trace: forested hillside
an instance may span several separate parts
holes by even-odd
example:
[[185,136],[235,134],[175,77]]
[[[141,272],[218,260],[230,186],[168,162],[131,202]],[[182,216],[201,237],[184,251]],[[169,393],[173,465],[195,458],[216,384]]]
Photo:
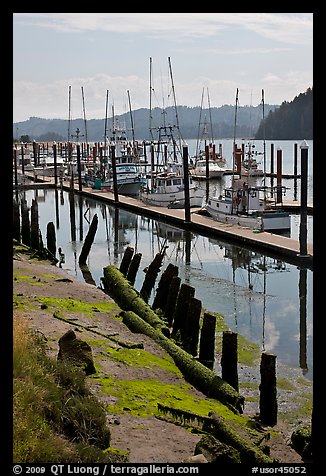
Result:
[[[172,106],[164,109],[157,107],[151,110],[144,108],[116,116],[120,123],[125,123],[128,139],[149,140],[158,138],[158,128],[162,126],[179,126],[181,134],[184,139],[191,139],[204,138],[204,130],[206,130],[206,139],[212,139],[233,138],[235,131],[235,105],[224,105],[218,108],[204,109],[198,107],[177,106],[177,110]],[[313,139],[313,88],[308,88],[305,93],[300,94],[290,102],[284,101],[281,106],[273,105],[241,106],[237,109],[236,132],[236,138],[250,138],[272,140],[288,140],[302,138]],[[112,118],[92,119],[86,121],[82,118],[71,120],[68,126],[68,119],[49,119],[30,117],[29,120],[13,124],[13,138],[17,141],[30,141],[34,140],[39,142],[54,141],[68,141],[68,127],[70,131],[70,140],[76,140],[76,130],[80,130],[80,141],[104,141],[105,124],[107,121],[107,136],[110,137],[110,130],[112,126]]]
[[[163,110],[157,107],[151,110],[144,108],[120,115],[115,116],[121,122],[126,124],[128,138],[132,139],[132,122],[134,126],[134,137],[139,140],[150,140],[152,130],[154,140],[158,138],[157,128],[161,126],[179,126],[181,134],[184,139],[196,139],[203,136],[203,132],[206,126],[207,134],[207,139],[230,138],[234,137],[235,106],[225,105],[218,108],[204,109],[197,107],[178,106],[177,110],[171,106]],[[29,136],[30,140],[35,140],[40,142],[49,141],[67,141],[68,129],[68,119],[49,119],[30,117],[29,120],[13,124],[13,137],[18,140],[23,136]],[[243,106],[238,108],[237,119],[237,136],[246,138],[253,137],[263,117],[261,104],[257,106]],[[80,118],[70,121],[70,130],[72,135],[76,134],[77,127],[80,131],[81,140],[85,141],[86,135],[88,141],[104,141],[105,119],[91,119],[86,121],[86,128],[84,119]],[[113,118],[109,117],[107,123],[108,136],[109,136]],[[279,106],[271,105],[266,105],[264,110],[272,111]]]
[[279,108],[269,112],[264,121],[262,121],[255,136],[256,139],[262,139],[265,137],[266,140],[288,140],[302,138],[310,140],[313,139],[313,88],[308,88],[305,93],[302,93],[295,97],[292,102],[288,102],[284,101]]

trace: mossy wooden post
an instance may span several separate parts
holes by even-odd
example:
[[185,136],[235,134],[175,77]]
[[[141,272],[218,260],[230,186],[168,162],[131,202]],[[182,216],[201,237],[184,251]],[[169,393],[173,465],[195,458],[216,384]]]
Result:
[[15,200],[13,200],[13,238],[20,242],[21,237],[20,230],[20,220],[19,205],[17,201]]
[[216,316],[205,312],[203,317],[203,321],[200,335],[199,354],[199,361],[206,366],[211,369],[212,369],[214,365],[215,353],[215,336],[216,320]]
[[153,288],[162,264],[165,248],[164,251],[160,253],[157,253],[153,260],[148,267],[143,284],[140,291],[140,295],[146,303],[147,301],[148,303]]
[[153,301],[152,307],[154,310],[159,309],[163,310],[166,303],[166,300],[170,284],[173,277],[178,275],[178,267],[169,262],[167,267],[162,274],[157,288],[155,297]]
[[32,201],[31,210],[31,247],[36,250],[39,250],[39,234],[38,209],[38,205],[37,200],[33,199]]
[[86,261],[92,245],[94,240],[98,225],[98,217],[96,213],[95,215],[94,215],[84,242],[79,258],[79,265],[81,266],[86,265]]
[[222,370],[222,379],[229,383],[232,387],[239,391],[238,376],[237,362],[238,362],[237,352],[238,352],[237,346],[238,344],[237,333],[230,331],[223,331],[222,348],[221,366]]
[[134,253],[134,248],[128,246],[125,250],[124,253],[119,269],[121,273],[125,276],[127,276],[128,271],[130,264],[132,258]]
[[47,235],[46,233],[47,247],[48,250],[55,258],[56,254],[56,237],[54,224],[53,222],[49,222],[47,225]]
[[186,324],[184,331],[184,335],[182,339],[182,345],[185,350],[192,355],[196,357],[197,353],[199,340],[199,335],[200,325],[199,325],[202,307],[202,302],[198,299],[194,297],[190,297],[189,301]]
[[22,243],[26,245],[26,246],[30,246],[31,241],[30,234],[30,226],[29,213],[26,201],[22,201],[21,203],[21,207],[22,227],[21,233],[22,237]]
[[142,253],[135,253],[131,260],[127,274],[127,280],[133,285],[134,285],[136,277],[140,264],[142,256]]
[[164,315],[167,321],[170,328],[172,327],[174,313],[177,299],[181,283],[181,278],[178,276],[173,276],[171,283],[169,287],[165,306],[164,311]]
[[266,353],[262,353],[261,358],[260,368],[261,382],[259,387],[260,393],[260,398],[259,402],[260,408],[260,413],[259,417],[261,422],[266,425],[273,426],[277,424],[277,409],[278,411],[277,398],[276,373],[276,357],[274,354]]
[[175,311],[173,317],[173,323],[172,336],[175,337],[179,330],[181,339],[182,340],[184,334],[185,324],[187,317],[187,312],[189,304],[190,298],[194,297],[195,292],[195,288],[185,283],[182,283],[179,291],[176,303]]

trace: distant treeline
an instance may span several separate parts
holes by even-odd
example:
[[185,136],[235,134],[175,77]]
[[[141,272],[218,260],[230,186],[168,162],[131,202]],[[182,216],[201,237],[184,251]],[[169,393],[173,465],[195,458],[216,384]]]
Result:
[[[235,122],[235,105],[224,105],[218,108],[204,109],[197,107],[178,106],[177,108],[169,107],[163,110],[157,107],[151,110],[144,108],[120,115],[115,117],[120,123],[125,125],[128,139],[149,140],[158,138],[158,128],[164,126],[178,126],[182,137],[186,139],[212,139],[233,138],[235,133],[237,138],[252,138],[263,139],[265,130],[265,139],[296,139],[300,137],[307,139],[312,139],[313,126],[312,109],[312,89],[309,88],[305,93],[301,94],[291,102],[283,102],[281,106],[273,105],[257,106],[238,106],[237,115],[236,131],[234,130]],[[94,119],[85,120],[81,118],[72,120],[68,123],[68,119],[48,119],[31,117],[28,121],[13,123],[13,140],[28,142],[32,141],[43,142],[51,141],[64,142],[68,141],[68,128],[71,135],[70,140],[76,140],[76,132],[78,128],[80,141],[104,142],[105,123],[107,122],[108,138],[112,124],[112,118]],[[261,122],[265,116],[264,126]]]
[[259,127],[255,136],[256,139],[262,139],[264,138],[270,140],[287,140],[301,138],[310,140],[313,139],[313,88],[308,88],[305,93],[302,93],[295,97],[292,102],[288,102],[284,101],[279,108],[269,112],[265,120],[261,122]]

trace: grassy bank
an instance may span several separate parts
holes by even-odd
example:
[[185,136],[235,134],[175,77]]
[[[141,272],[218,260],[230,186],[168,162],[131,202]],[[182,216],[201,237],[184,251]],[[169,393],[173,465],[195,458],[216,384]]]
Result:
[[49,358],[46,354],[45,346],[46,342],[42,335],[28,329],[26,323],[19,319],[14,319],[14,343],[13,364],[14,382],[13,423],[14,443],[13,448],[14,462],[42,463],[46,462],[59,463],[127,462],[126,455],[121,451],[110,447],[110,431],[106,424],[105,411],[101,404],[91,393],[86,384],[84,372],[80,369],[68,365]]

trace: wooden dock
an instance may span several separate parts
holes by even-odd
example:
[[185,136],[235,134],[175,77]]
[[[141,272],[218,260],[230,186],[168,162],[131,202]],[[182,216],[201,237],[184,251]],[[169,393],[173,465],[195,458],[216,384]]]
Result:
[[[280,235],[268,232],[258,232],[252,229],[240,226],[223,223],[217,221],[208,216],[201,214],[201,210],[196,208],[191,209],[191,218],[189,222],[185,222],[185,211],[182,209],[171,209],[164,207],[157,207],[148,205],[136,198],[119,195],[119,201],[115,202],[113,192],[98,190],[83,186],[80,192],[77,183],[74,186],[75,193],[90,197],[107,203],[111,205],[173,225],[185,230],[213,238],[220,238],[227,241],[230,241],[239,246],[246,246],[258,252],[265,253],[276,258],[285,259],[293,264],[312,269],[313,263],[313,244],[307,243],[307,256],[300,255],[300,245],[298,240],[293,239]],[[300,211],[300,203],[296,201],[287,201],[282,203],[282,208],[298,212]],[[55,187],[53,178],[45,177],[44,183],[24,186],[27,188],[42,187]],[[308,213],[313,214],[313,203],[308,203]],[[63,188],[66,192],[70,190],[70,186],[63,184]]]

